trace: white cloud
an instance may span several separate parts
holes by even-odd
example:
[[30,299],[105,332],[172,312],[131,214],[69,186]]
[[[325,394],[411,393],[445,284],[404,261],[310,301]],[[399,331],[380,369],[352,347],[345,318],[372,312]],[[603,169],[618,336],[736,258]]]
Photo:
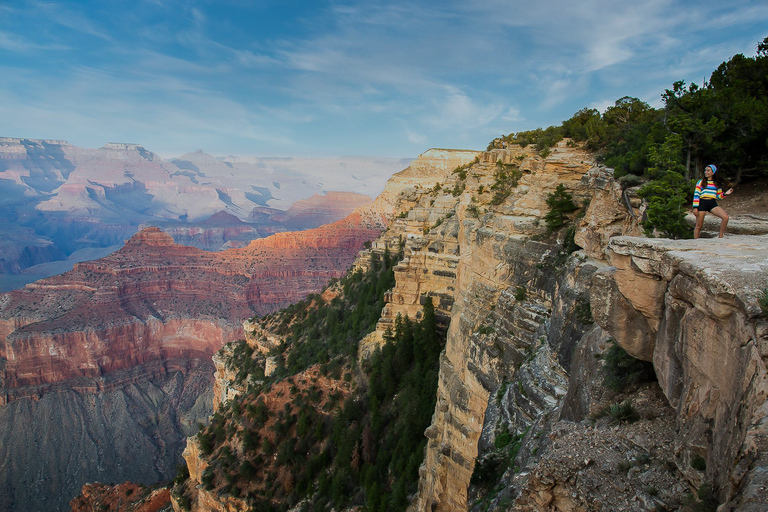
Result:
[[[73,129],[66,116],[86,124],[77,131],[102,136],[109,129],[141,140],[141,132],[179,147],[186,137],[192,147],[210,146],[204,140],[254,140],[266,148],[289,148],[295,139],[304,146],[335,144],[412,144],[400,152],[411,154],[415,145],[452,140],[467,146],[484,146],[489,134],[508,133],[512,125],[521,130],[548,124],[562,112],[564,119],[587,104],[607,106],[620,96],[631,95],[658,102],[658,95],[676,79],[700,81],[731,54],[755,52],[751,34],[768,21],[768,6],[745,0],[722,1],[654,0],[633,3],[602,0],[524,2],[520,0],[366,1],[308,5],[291,20],[281,19],[266,30],[253,29],[247,16],[266,12],[248,1],[229,0],[224,7],[210,3],[143,0],[134,9],[110,16],[105,10],[91,12],[54,1],[31,1],[12,13],[23,18],[12,24],[0,16],[0,50],[36,57],[1,69],[0,95],[14,98],[15,104],[5,106],[8,130],[32,126],[31,121],[16,121],[29,114],[43,125],[43,109],[51,109],[50,119],[61,124],[61,131]],[[225,12],[243,13],[242,17],[221,18]],[[302,30],[277,31],[283,23]],[[353,153],[354,147],[335,151]]]
[[64,7],[54,2],[30,1],[29,4],[35,11],[35,16],[39,16],[46,19],[51,22],[62,26],[77,32],[93,36],[106,41],[112,41],[113,39],[104,28],[100,26],[85,15],[77,12],[70,6]]
[[416,133],[411,131],[406,131],[408,141],[415,145],[423,146],[427,144],[429,138],[424,135]]
[[525,118],[521,114],[520,110],[514,107],[510,107],[501,117],[501,119],[507,122],[511,123],[515,123],[525,121]]
[[70,49],[68,46],[60,44],[44,44],[33,42],[21,36],[4,31],[0,31],[0,49],[1,49],[11,52],[28,53],[33,51],[64,50]]

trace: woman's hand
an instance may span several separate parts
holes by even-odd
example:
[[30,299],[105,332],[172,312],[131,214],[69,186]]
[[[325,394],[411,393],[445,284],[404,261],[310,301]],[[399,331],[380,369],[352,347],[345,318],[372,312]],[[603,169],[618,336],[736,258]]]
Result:
[[692,214],[693,212],[694,216],[697,216],[698,214],[698,210],[699,209],[695,208],[692,210]]

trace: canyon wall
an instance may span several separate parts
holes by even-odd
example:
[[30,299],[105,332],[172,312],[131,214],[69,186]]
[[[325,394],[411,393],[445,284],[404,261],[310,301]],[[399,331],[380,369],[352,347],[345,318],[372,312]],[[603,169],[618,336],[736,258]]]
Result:
[[[768,236],[730,236],[725,239],[686,241],[656,240],[614,237],[606,247],[610,266],[597,274],[592,292],[594,318],[629,353],[637,358],[653,362],[661,388],[677,416],[678,433],[674,440],[674,456],[690,481],[698,484],[707,481],[714,483],[720,501],[737,510],[761,510],[768,498],[768,388],[768,324],[759,306],[759,298],[768,285]],[[695,457],[705,461],[705,474],[691,468]]]
[[[4,455],[15,463],[0,468],[1,495],[8,510],[59,510],[88,480],[153,482],[173,476],[182,441],[211,412],[213,367],[208,366],[212,355],[226,343],[243,337],[242,321],[255,315],[262,315],[295,302],[346,272],[365,243],[378,237],[397,210],[400,190],[410,186],[409,175],[434,167],[443,173],[474,158],[474,152],[426,151],[412,167],[396,175],[386,194],[337,222],[303,232],[281,233],[254,241],[247,246],[214,253],[175,244],[169,235],[156,228],[146,228],[126,241],[122,249],[99,260],[76,264],[72,271],[33,283],[0,297],[0,425],[8,437]],[[147,386],[164,389],[172,385],[191,390],[190,378],[204,403],[188,414],[173,399],[176,394],[169,392],[133,392]],[[77,434],[71,444],[61,442],[59,450],[50,450],[51,430],[59,423]],[[31,476],[46,483],[46,492],[27,491]],[[19,430],[32,421],[40,425],[24,437]],[[196,365],[201,361],[207,367],[200,382]],[[135,452],[129,452],[124,440],[137,440]],[[91,453],[88,442],[99,447],[98,457]],[[308,206],[317,209],[324,200],[317,198]],[[108,422],[100,416],[108,411],[123,411],[111,414]],[[25,438],[25,442],[11,443],[13,437]],[[36,470],[21,471],[25,464]],[[352,204],[363,200],[352,197]],[[149,437],[151,442],[137,441]]]
[[84,483],[93,481],[112,482],[133,481],[149,485],[171,478],[175,473],[185,437],[196,433],[198,422],[205,422],[211,412],[211,393],[210,376],[214,367],[208,360],[177,360],[164,363],[158,362],[115,372],[102,378],[77,380],[36,400],[20,399],[0,407],[0,455],[4,463],[0,473],[0,509],[8,511],[51,511],[68,510],[69,501],[80,492]]
[[[723,240],[673,241],[620,236],[641,234],[642,202],[615,182],[610,171],[592,165],[588,157],[562,144],[547,159],[523,159],[518,187],[500,204],[487,206],[472,179],[483,175],[483,163],[501,160],[499,154],[486,154],[469,171],[465,189],[450,220],[418,248],[402,265],[415,267],[401,272],[382,319],[382,326],[404,302],[419,302],[413,295],[434,293],[423,284],[429,271],[440,271],[433,290],[454,290],[441,301],[451,304],[448,337],[441,364],[437,406],[426,434],[429,441],[412,510],[647,510],[723,504],[723,510],[761,510],[768,498],[765,481],[766,403],[766,324],[757,299],[766,287],[764,237],[731,236]],[[575,202],[590,201],[574,221],[575,241],[583,249],[568,255],[568,241],[547,235],[543,225],[544,200],[560,182],[573,194]],[[605,388],[603,365],[614,341],[635,358],[651,362],[658,381],[620,392]],[[443,247],[451,255],[454,283],[436,260]],[[610,419],[611,410],[627,403],[636,421]]]
[[[214,250],[245,246],[251,240],[277,232],[312,228],[339,220],[361,205],[365,198],[379,193],[388,177],[405,166],[409,160],[353,157],[329,159],[213,157],[198,150],[167,162],[138,144],[109,143],[98,149],[80,148],[63,141],[0,137],[0,291],[11,290],[55,273],[40,265],[55,261],[65,262],[75,251],[116,246],[137,232],[140,226],[161,226],[169,231],[178,243]],[[225,227],[221,222],[221,212],[231,219]]]
[[[590,154],[563,140],[546,158],[520,147],[466,155],[461,168],[438,173],[417,165],[394,177],[377,202],[385,201],[394,217],[386,231],[372,244],[373,252],[402,247],[405,253],[375,332],[360,342],[359,357],[364,359],[382,342],[398,314],[419,318],[422,303],[431,298],[448,340],[441,356],[437,399],[416,494],[411,497],[411,511],[576,511],[705,509],[759,511],[768,500],[766,445],[768,324],[757,302],[768,285],[768,239],[762,236],[729,235],[725,240],[670,240],[642,238],[643,205],[633,189],[625,190],[613,179],[612,170],[596,165]],[[578,210],[564,217],[566,228],[552,233],[546,226],[547,200],[560,184],[571,194]],[[191,510],[246,510],[245,499],[200,492]],[[605,377],[621,349],[630,355],[622,361],[644,376],[618,389]],[[223,351],[217,358],[218,375],[217,400],[223,402],[244,390],[232,385],[234,369],[225,368]],[[190,438],[185,455],[191,474],[191,487],[199,490],[205,462],[194,439]],[[248,339],[261,352],[277,342],[258,332]],[[366,268],[371,256],[363,253],[355,265]]]
[[[86,481],[135,481],[150,484],[173,476],[184,439],[211,413],[212,375],[211,357],[224,343],[243,337],[241,320],[286,306],[321,288],[330,278],[342,276],[364,244],[378,235],[386,224],[386,214],[370,209],[358,212],[336,224],[300,233],[283,233],[255,241],[245,248],[213,253],[174,244],[170,236],[155,228],[147,228],[128,240],[122,249],[98,261],[78,263],[71,272],[29,284],[24,288],[0,296],[0,403],[0,425],[7,438],[3,441],[4,460],[13,461],[0,469],[0,498],[5,510],[58,510],[65,506]],[[189,414],[174,399],[180,392],[165,389],[172,385],[204,401]],[[205,369],[189,373],[176,369],[187,361],[204,362]]]
[[[377,239],[372,250],[383,252],[385,247],[395,253],[402,242],[408,245],[421,243],[425,231],[438,217],[411,218],[404,214],[421,202],[428,202],[434,198],[432,190],[436,184],[450,181],[453,170],[462,165],[469,165],[479,156],[479,152],[443,150],[436,149],[425,152],[407,168],[390,179],[383,192],[370,207],[390,218],[390,227],[385,236]],[[206,490],[201,484],[203,473],[208,464],[206,457],[201,455],[197,438],[189,438],[184,456],[190,471],[190,483],[186,487],[192,495],[192,510],[201,511],[247,510],[249,506],[243,497],[219,496]],[[213,357],[216,368],[216,379],[213,405],[217,407],[245,391],[243,386],[234,382],[237,368],[228,368],[226,362],[233,352],[232,345],[227,345]],[[246,340],[260,358],[272,347],[282,342],[280,337],[256,327],[247,321],[244,326],[246,333]],[[355,263],[356,267],[365,269],[370,263],[370,251],[363,251]],[[348,387],[348,383],[330,381],[329,387]],[[333,288],[326,291],[326,300],[331,300],[334,293]],[[283,388],[290,387],[290,383],[282,382],[275,387]],[[267,396],[267,402],[273,401],[274,389]],[[265,372],[270,373],[269,361],[267,357]],[[418,300],[418,294],[411,294],[409,300]],[[180,509],[179,502],[174,502],[174,509]],[[375,346],[376,337],[368,342]],[[445,198],[446,205],[453,199]],[[442,305],[444,311],[450,305]]]
[[[592,164],[588,154],[560,146],[546,160],[519,149],[485,154],[479,163],[471,168],[456,213],[451,219],[454,226],[450,240],[459,257],[456,265],[451,320],[444,354],[441,362],[437,404],[431,425],[426,433],[429,440],[420,478],[418,496],[412,505],[414,510],[460,510],[468,507],[468,490],[484,426],[485,413],[489,400],[514,373],[517,364],[540,345],[544,326],[552,314],[557,279],[554,259],[560,248],[553,237],[545,237],[547,229],[542,217],[549,210],[545,199],[561,183],[574,194],[577,205],[590,196],[590,189],[580,181]],[[520,179],[504,198],[497,198],[490,189],[503,167],[495,164],[500,161],[517,162]],[[541,383],[545,395],[551,395],[564,386],[555,377],[551,386]]]

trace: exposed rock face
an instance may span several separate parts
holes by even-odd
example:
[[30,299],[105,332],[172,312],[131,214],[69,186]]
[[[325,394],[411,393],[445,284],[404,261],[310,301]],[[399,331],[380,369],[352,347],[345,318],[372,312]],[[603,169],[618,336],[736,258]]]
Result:
[[[530,236],[544,234],[543,215],[547,212],[546,197],[561,182],[579,198],[590,194],[581,183],[581,176],[591,167],[587,154],[568,150],[562,145],[545,161],[517,149],[488,154],[470,169],[456,220],[456,249],[460,256],[456,270],[454,300],[445,353],[441,362],[437,404],[432,424],[426,433],[429,440],[414,510],[460,510],[468,508],[467,495],[490,396],[500,387],[506,376],[514,373],[514,365],[539,344],[539,332],[549,318],[555,284],[550,265],[557,245],[530,240]],[[488,190],[493,184],[498,169],[492,164],[499,161],[519,162],[521,177],[518,185],[505,200],[495,207],[488,203],[490,194],[479,194],[479,187]],[[540,384],[542,396],[564,394],[563,377],[551,372]],[[471,206],[482,209],[486,215],[473,214]]]
[[[384,191],[366,211],[391,219],[393,215],[409,210],[421,201],[430,202],[430,187],[450,179],[451,171],[457,167],[473,161],[479,153],[468,151],[430,150],[423,154],[408,168],[392,177]],[[191,492],[195,497],[192,509],[196,511],[212,511],[247,510],[247,506],[242,500],[231,497],[216,496],[199,486],[205,466],[204,458],[200,454],[200,448],[195,438],[189,438],[184,456],[190,470]],[[397,250],[401,239],[412,238],[410,242],[417,245],[423,242],[423,228],[437,219],[428,215],[422,219],[408,217],[396,220],[396,226],[388,231],[386,236],[376,241],[375,245],[382,249],[386,246],[393,251]],[[232,352],[232,346],[226,346],[213,357],[217,370],[216,375],[214,405],[218,407],[222,403],[243,391],[242,387],[233,381],[236,369],[227,368],[224,362]],[[255,351],[254,357],[261,357],[273,346],[279,344],[281,340],[273,334],[254,327],[253,323],[245,322],[244,326],[247,342]],[[365,269],[369,262],[369,255],[363,252],[354,264]],[[409,299],[419,305],[419,293],[409,295]],[[444,199],[447,204],[455,205],[456,201],[452,197]],[[423,292],[435,287],[431,284],[426,284]],[[325,299],[331,300],[332,290]],[[174,508],[179,509],[178,503],[174,503]],[[267,361],[266,373],[270,373]],[[447,206],[444,213],[452,209]]]
[[[731,235],[724,240],[674,241],[620,236],[640,234],[641,203],[616,185],[609,170],[594,166],[587,153],[562,143],[545,160],[521,147],[482,153],[430,150],[408,169],[394,177],[366,215],[370,218],[398,216],[373,244],[375,250],[404,248],[405,257],[396,270],[396,283],[375,333],[361,343],[361,358],[383,340],[383,333],[398,314],[417,317],[421,302],[431,297],[448,329],[446,347],[441,359],[438,395],[419,483],[412,511],[537,511],[682,510],[686,501],[711,489],[724,510],[763,511],[767,500],[768,328],[756,299],[768,285],[768,238]],[[613,338],[634,356],[652,362],[658,379],[623,392],[610,391],[603,383],[603,360]],[[546,197],[562,182],[578,204],[590,199],[582,220],[575,220],[575,240],[584,249],[567,255],[558,237],[545,231]],[[189,493],[194,511],[247,510],[245,500],[198,490],[205,463],[195,439],[189,439],[184,456],[190,470]],[[234,381],[236,369],[223,366],[224,351],[217,358],[217,405],[243,391]],[[245,323],[248,343],[260,357],[280,340]],[[627,401],[638,418],[634,423],[610,417],[609,407]],[[164,244],[162,235],[149,232],[141,243]],[[514,187],[505,188],[503,175],[520,177]],[[476,158],[477,162],[463,173],[451,170]],[[355,264],[364,268],[369,262],[364,253]]]
[[225,211],[220,211],[203,221],[194,223],[152,223],[172,236],[176,244],[191,246],[206,250],[216,251],[244,247],[253,240],[283,231],[298,231],[315,228],[341,220],[359,208],[371,202],[370,198],[362,194],[343,192],[330,192],[323,195],[316,194],[307,200],[301,200],[294,203],[288,211],[257,207],[251,212],[249,222],[244,222],[237,217]]
[[16,274],[31,266],[51,261],[65,258],[64,253],[49,240],[36,235],[33,230],[26,228],[12,229],[5,227],[0,229],[0,265],[0,274]]
[[[756,298],[767,283],[746,278],[756,271],[764,276],[762,248],[751,256],[740,250],[752,242],[732,237],[733,246],[705,257],[700,252],[682,260],[666,251],[702,242],[664,242],[616,237],[625,234],[640,235],[641,202],[614,182],[610,170],[589,166],[589,157],[561,146],[544,162],[514,149],[485,153],[469,171],[464,192],[455,198],[433,193],[432,200],[416,194],[407,217],[398,220],[375,245],[392,247],[393,237],[407,237],[406,257],[396,271],[397,281],[376,332],[366,343],[374,345],[397,314],[414,315],[424,296],[438,297],[444,313],[451,318],[433,422],[426,432],[429,442],[413,510],[571,510],[621,510],[681,507],[688,495],[709,485],[727,510],[759,510],[768,497],[764,477],[766,379],[763,322],[757,315]],[[542,238],[546,196],[562,181],[579,202],[591,200],[574,236],[584,252],[565,263],[554,240]],[[651,384],[631,394],[619,395],[603,387],[601,358],[612,335],[633,355],[654,362],[661,387]],[[480,195],[480,185],[490,186],[491,162],[519,162],[523,174],[516,191],[495,208]],[[513,466],[488,487],[470,484],[470,476],[483,474],[499,453],[494,440],[508,431],[520,446]],[[603,419],[593,427],[587,419],[623,400],[630,400],[641,421],[613,428]],[[706,472],[691,467],[696,455],[706,459]],[[726,286],[719,280],[722,273],[739,276]],[[449,177],[441,187],[455,190],[457,180]],[[737,352],[716,348],[727,339]],[[591,308],[601,327],[592,326]],[[488,494],[491,487],[504,489],[497,494]],[[663,337],[664,353],[657,347]]]
[[[177,361],[190,359],[206,361],[225,343],[242,337],[242,320],[289,304],[322,287],[331,277],[341,277],[365,242],[376,237],[386,225],[386,215],[373,210],[360,211],[335,224],[299,233],[284,233],[252,242],[248,247],[213,253],[174,244],[170,236],[156,228],[148,228],[127,241],[123,249],[100,260],[78,264],[72,271],[33,284],[0,297],[0,360],[2,364],[2,403],[0,422],[10,441],[3,444],[4,458],[15,462],[0,469],[0,497],[8,510],[57,510],[72,497],[87,480],[154,482],[172,477],[183,439],[193,432],[198,420],[206,418],[210,408],[181,429],[179,413],[167,413],[171,425],[162,425],[154,445],[136,444],[117,449],[121,441],[141,437],[141,423],[126,420],[143,416],[130,411],[115,417],[115,424],[102,428],[102,418],[68,402],[70,392],[87,403],[106,392],[108,399],[96,405],[106,411],[114,409],[127,386],[143,386],[147,381],[141,369],[154,366],[175,367]],[[70,446],[63,442],[53,451],[43,439],[57,439],[48,431],[54,424],[66,424],[71,431],[91,433]],[[27,442],[13,442],[31,421],[40,425],[40,431],[30,430]],[[200,393],[210,403],[211,367],[203,378],[208,388]],[[73,469],[64,462],[75,452],[84,458]],[[29,480],[41,474],[46,486],[35,491]],[[80,445],[88,440],[100,446],[99,456]],[[138,408],[153,395],[137,396]]]
[[[222,210],[207,219],[194,225],[175,223],[158,223],[154,224],[172,237],[176,244],[195,247],[205,250],[218,251],[236,247],[244,247],[253,240],[265,236],[258,226],[243,222],[238,218]],[[150,227],[142,225],[140,229]]]
[[214,368],[210,362],[195,360],[165,362],[158,362],[115,372],[100,378],[71,381],[56,392],[49,392],[36,401],[26,399],[16,400],[0,408],[0,456],[4,462],[0,472],[0,509],[10,511],[53,511],[66,510],[69,502],[87,481],[119,482],[128,480],[150,485],[173,477],[185,437],[196,433],[198,422],[206,421],[211,412],[211,393],[210,376]]
[[287,305],[320,288],[328,279],[342,275],[366,240],[374,238],[384,226],[384,219],[376,214],[363,212],[324,228],[299,233],[281,234],[255,241],[246,248],[213,253],[174,244],[170,236],[155,228],[148,228],[131,238],[121,250],[101,260],[77,264],[71,272],[43,280],[3,296],[0,308],[0,357],[4,358],[3,400],[40,393],[40,386],[81,377],[92,377],[155,360],[192,357],[208,358],[226,342],[241,336],[241,319]]
[[285,223],[287,229],[292,231],[312,228],[337,221],[347,216],[353,211],[370,203],[372,199],[367,195],[345,192],[329,192],[324,195],[316,194],[309,198],[297,201],[286,212],[287,219]]
[[93,484],[87,484],[83,486],[81,495],[70,502],[72,512],[88,512],[96,510],[131,512],[156,512],[161,509],[167,509],[171,503],[170,492],[167,488],[153,489],[138,484],[126,483],[112,487],[104,484],[97,483]]
[[641,200],[623,189],[613,178],[613,170],[602,167],[595,167],[582,177],[582,184],[592,190],[592,197],[584,217],[575,235],[575,242],[591,257],[602,259],[606,258],[604,253],[608,240],[614,236],[623,235],[642,236],[643,232],[639,224],[642,214],[640,210]]
[[678,435],[675,441],[675,456],[681,468],[687,468],[687,477],[698,484],[704,477],[691,469],[691,460],[697,456],[706,459],[706,477],[715,483],[719,499],[738,510],[759,510],[764,507],[768,486],[768,376],[765,369],[768,358],[768,326],[758,306],[758,297],[768,285],[768,238],[761,236],[730,236],[719,240],[680,241],[615,238],[608,244],[608,257],[612,266],[597,274],[592,294],[593,311],[597,322],[614,336],[618,343],[634,356],[654,363],[662,390],[677,414]]
[[[179,233],[172,233],[178,242],[210,250],[217,250],[246,245],[249,241],[275,232],[312,228],[341,219],[351,212],[364,194],[374,195],[380,192],[388,176],[407,165],[407,160],[378,158],[298,159],[256,159],[218,158],[201,152],[191,153],[169,162],[137,144],[109,143],[98,149],[79,148],[62,141],[0,137],[0,272],[18,274],[30,266],[55,260],[64,261],[77,250],[115,246],[136,233],[139,227],[151,225],[179,229]],[[205,220],[221,210],[244,222],[255,221],[256,226],[204,226]],[[285,212],[294,202],[325,193],[312,202],[312,212],[296,209],[286,216]],[[264,209],[282,213],[265,219],[250,219],[251,212]],[[15,289],[22,277],[7,280],[3,289]],[[330,190],[341,190],[352,193],[350,197],[326,194]],[[41,272],[23,282],[31,282],[49,273]]]

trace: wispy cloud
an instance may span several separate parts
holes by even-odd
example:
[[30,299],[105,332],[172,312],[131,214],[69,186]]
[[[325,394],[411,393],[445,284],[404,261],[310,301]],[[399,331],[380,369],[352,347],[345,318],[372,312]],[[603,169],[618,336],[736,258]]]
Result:
[[19,35],[0,30],[0,49],[5,50],[10,52],[27,53],[35,51],[62,50],[71,49],[67,46],[62,44],[51,44],[37,43],[29,40]]
[[73,9],[68,7],[66,8],[54,2],[45,2],[31,0],[29,5],[36,15],[44,18],[52,22],[77,32],[90,35],[110,42],[112,38],[107,31],[85,15],[77,12]]
[[428,146],[485,147],[489,136],[545,125],[568,116],[586,105],[605,107],[623,94],[656,103],[663,88],[680,79],[700,81],[733,53],[752,52],[768,21],[768,5],[747,0],[652,0],[632,3],[609,0],[558,1],[487,0],[306,2],[300,5],[229,0],[214,4],[200,1],[142,0],[133,4],[28,0],[16,8],[0,5],[0,67],[0,92],[3,117],[11,131],[56,126],[63,133],[46,135],[66,139],[74,131],[86,140],[131,138],[165,153],[188,142],[194,148],[216,144],[228,153],[289,153],[297,146],[354,155],[355,147],[381,149],[379,154],[416,154]]

